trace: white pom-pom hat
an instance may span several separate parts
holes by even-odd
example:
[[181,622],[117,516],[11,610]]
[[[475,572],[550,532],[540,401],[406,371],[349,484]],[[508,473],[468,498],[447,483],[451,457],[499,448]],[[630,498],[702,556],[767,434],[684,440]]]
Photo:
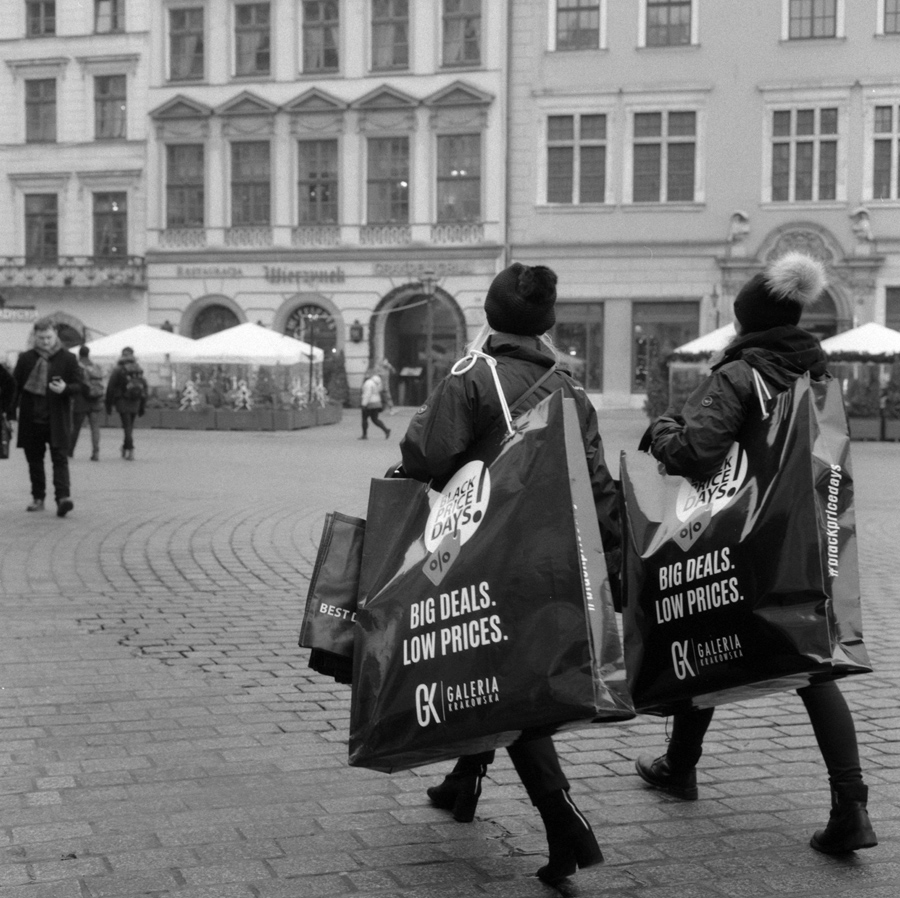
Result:
[[734,302],[734,313],[744,332],[759,331],[785,325],[798,325],[804,309],[815,302],[827,285],[825,270],[821,262],[801,252],[790,252],[771,263],[765,271],[753,277],[739,292]]

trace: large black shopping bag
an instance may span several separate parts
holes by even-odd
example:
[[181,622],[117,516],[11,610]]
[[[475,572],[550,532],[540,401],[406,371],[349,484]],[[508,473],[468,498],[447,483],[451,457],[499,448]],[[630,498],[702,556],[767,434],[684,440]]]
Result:
[[862,638],[859,581],[849,437],[838,381],[812,382],[807,375],[755,412],[719,470],[703,482],[664,475],[650,455],[622,453],[621,466],[624,505],[625,579],[624,637],[628,684],[638,711],[669,714],[674,704],[687,702],[702,707],[807,685],[816,679],[828,679],[872,670]]
[[375,480],[370,493],[358,613],[350,728],[350,764],[389,772],[511,744],[525,728],[545,728],[547,732],[600,719],[629,719],[634,713],[624,685],[624,665],[575,405],[557,391],[516,420],[516,431],[493,461],[469,460],[438,493],[414,481]]

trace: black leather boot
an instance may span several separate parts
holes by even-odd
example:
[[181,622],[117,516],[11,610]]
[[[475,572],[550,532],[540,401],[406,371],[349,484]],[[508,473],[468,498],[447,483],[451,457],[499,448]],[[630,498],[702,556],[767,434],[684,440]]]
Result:
[[560,789],[550,794],[536,803],[546,830],[549,853],[549,863],[538,870],[536,875],[547,884],[554,885],[576,872],[576,868],[584,868],[603,863],[603,856],[589,823],[577,807],[567,791]]
[[878,844],[867,810],[868,787],[863,783],[837,784],[832,790],[832,807],[829,820],[825,829],[816,831],[810,840],[810,844],[815,850],[828,854],[839,854],[872,847]]
[[673,771],[671,763],[666,754],[653,760],[648,756],[640,757],[635,764],[637,772],[646,783],[672,796],[682,800],[695,801],[698,797],[695,768],[691,768],[687,773],[677,773]]
[[483,763],[474,764],[467,759],[460,759],[453,770],[440,785],[428,788],[426,792],[433,805],[439,808],[452,811],[453,818],[459,822],[469,822],[473,820],[482,789],[482,780],[487,771],[487,764]]

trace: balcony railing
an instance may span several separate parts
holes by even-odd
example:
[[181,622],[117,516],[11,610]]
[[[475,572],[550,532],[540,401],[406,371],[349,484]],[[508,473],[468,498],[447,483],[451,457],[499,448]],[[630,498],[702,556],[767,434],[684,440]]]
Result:
[[411,243],[411,227],[407,225],[385,224],[387,225],[368,225],[360,228],[360,244],[366,246],[392,246],[407,245]]
[[271,226],[233,226],[225,230],[225,245],[229,247],[269,247],[273,245],[273,232]]
[[479,222],[455,222],[453,223],[442,223],[433,225],[431,230],[433,243],[440,245],[457,244],[478,244],[484,242],[484,225]]
[[303,225],[292,228],[292,245],[296,247],[332,247],[340,245],[341,240],[340,229],[339,225]]
[[122,286],[140,288],[146,287],[146,266],[144,256],[127,256],[112,258],[85,256],[60,256],[54,260],[32,260],[25,257],[0,257],[0,286],[21,287],[56,287],[60,288],[73,287]]
[[207,242],[205,229],[201,227],[193,227],[191,228],[168,228],[160,233],[160,246],[166,248],[204,248]]

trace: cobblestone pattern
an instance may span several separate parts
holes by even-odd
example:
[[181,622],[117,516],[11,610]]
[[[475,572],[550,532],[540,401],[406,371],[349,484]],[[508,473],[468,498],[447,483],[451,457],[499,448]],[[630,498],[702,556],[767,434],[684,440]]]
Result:
[[[144,895],[190,898],[258,898],[538,896],[553,893],[530,875],[545,857],[542,829],[504,753],[497,758],[473,825],[459,825],[426,803],[423,790],[447,765],[386,776],[345,766],[349,690],[309,671],[295,639],[324,512],[334,508],[364,516],[367,481],[397,459],[396,440],[409,415],[403,412],[389,420],[395,436],[359,442],[355,412],[336,427],[282,434],[139,432],[136,463],[119,460],[113,431],[104,431],[101,464],[89,464],[83,445],[73,465],[76,509],[67,519],[25,514],[28,477],[19,451],[0,470],[0,898],[127,898]],[[854,444],[866,630],[876,673],[844,684],[856,717],[880,847],[845,859],[825,858],[807,848],[808,836],[827,819],[827,782],[802,705],[791,693],[719,709],[700,767],[701,801],[678,804],[642,787],[632,770],[635,755],[664,747],[665,723],[656,717],[569,733],[558,740],[577,801],[595,825],[607,862],[564,883],[564,894],[628,898],[742,898],[791,895],[893,898],[900,893],[900,865],[895,850],[900,822],[900,638],[894,593],[900,566],[900,445]],[[639,414],[603,415],[603,430],[613,467],[620,448],[633,448],[645,424]]]

